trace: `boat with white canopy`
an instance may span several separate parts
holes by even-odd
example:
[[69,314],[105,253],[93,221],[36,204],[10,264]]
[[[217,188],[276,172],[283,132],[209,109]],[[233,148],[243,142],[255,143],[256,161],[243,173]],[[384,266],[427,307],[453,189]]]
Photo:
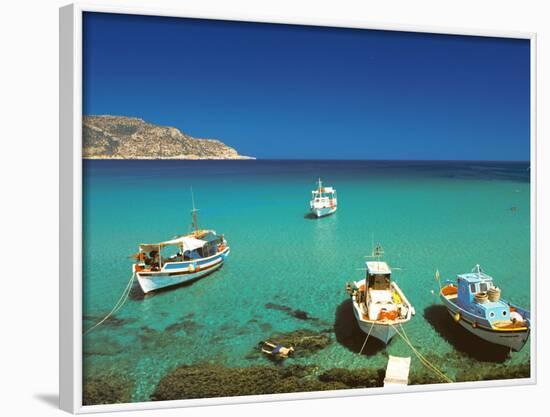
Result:
[[192,213],[193,223],[193,231],[188,234],[179,236],[173,239],[156,243],[145,243],[139,245],[139,252],[133,256],[137,261],[132,268],[144,293],[148,293],[163,288],[180,284],[198,279],[213,272],[221,267],[230,252],[230,248],[223,235],[219,235],[213,230],[199,229],[196,216],[197,210],[193,207]]
[[334,213],[337,209],[337,199],[336,190],[332,187],[323,187],[320,177],[318,180],[318,185],[316,189],[312,191],[312,198],[310,202],[310,209],[313,214],[318,218]]

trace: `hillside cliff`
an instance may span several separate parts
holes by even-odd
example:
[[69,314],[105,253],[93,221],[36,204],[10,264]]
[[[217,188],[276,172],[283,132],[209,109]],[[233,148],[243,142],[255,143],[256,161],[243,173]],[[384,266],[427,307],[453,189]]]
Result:
[[139,118],[120,116],[103,115],[99,116],[83,116],[83,158],[90,159],[255,159],[250,157],[239,155],[236,150],[215,139],[207,139],[195,138],[182,132],[176,128],[151,124]]

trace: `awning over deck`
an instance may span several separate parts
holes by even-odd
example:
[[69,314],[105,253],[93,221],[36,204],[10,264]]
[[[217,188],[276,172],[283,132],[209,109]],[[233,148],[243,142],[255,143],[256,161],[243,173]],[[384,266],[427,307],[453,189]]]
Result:
[[190,236],[184,236],[174,239],[157,243],[144,244],[140,244],[139,247],[140,251],[144,252],[148,252],[161,249],[167,246],[175,246],[182,247],[184,251],[191,251],[203,247],[207,242],[207,241],[194,238]]

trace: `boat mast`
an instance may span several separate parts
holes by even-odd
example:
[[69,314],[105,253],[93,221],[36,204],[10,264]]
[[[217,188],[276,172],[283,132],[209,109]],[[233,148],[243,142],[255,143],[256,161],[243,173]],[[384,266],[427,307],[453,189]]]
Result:
[[380,261],[380,259],[384,252],[379,242],[376,247],[376,248],[373,249],[372,256],[374,258],[378,261]]
[[481,268],[479,264],[475,264],[477,265],[473,268],[473,272],[477,272],[478,276],[478,277],[481,281],[481,272],[482,272]]
[[321,198],[322,194],[322,182],[319,176],[318,181],[318,188],[319,198]]
[[199,231],[197,219],[197,211],[198,211],[195,207],[194,196],[193,191],[191,186],[192,208],[192,225],[193,229],[197,232]]

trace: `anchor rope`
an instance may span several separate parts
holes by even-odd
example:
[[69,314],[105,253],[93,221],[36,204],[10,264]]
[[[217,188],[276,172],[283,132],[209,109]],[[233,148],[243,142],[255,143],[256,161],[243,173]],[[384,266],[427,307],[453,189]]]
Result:
[[431,370],[437,375],[444,381],[450,383],[455,382],[446,375],[434,365],[425,358],[413,345],[401,324],[399,324],[400,330],[401,328],[402,334],[394,325],[390,325],[395,329],[396,332],[405,342],[408,345],[424,366]]
[[370,328],[366,338],[359,353],[361,355],[363,350],[366,345],[368,339],[374,326],[375,322],[373,321]]
[[84,336],[91,332],[102,324],[109,318],[113,315],[117,313],[124,304],[128,298],[132,287],[133,282],[135,278],[135,272],[131,277],[120,297],[115,304],[113,308],[104,318],[84,332],[83,335]]

